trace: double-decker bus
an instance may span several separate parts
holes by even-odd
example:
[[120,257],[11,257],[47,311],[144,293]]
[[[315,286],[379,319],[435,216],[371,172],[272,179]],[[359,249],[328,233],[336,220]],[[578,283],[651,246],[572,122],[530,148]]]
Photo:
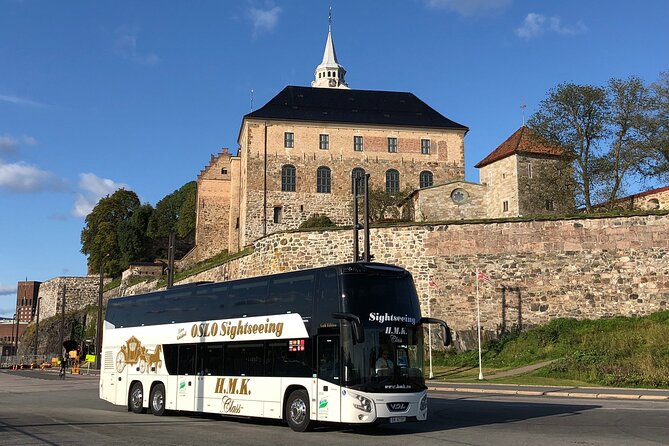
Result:
[[450,332],[444,321],[421,317],[417,293],[410,273],[399,267],[376,263],[352,263],[224,282],[177,286],[164,291],[109,300],[104,323],[99,397],[140,414],[148,409],[155,415],[162,415],[167,411],[193,411],[235,416],[283,419],[294,431],[304,431],[316,422],[371,423],[420,421],[427,418],[427,390],[423,373],[423,323],[437,323],[443,325],[445,344],[450,343]]

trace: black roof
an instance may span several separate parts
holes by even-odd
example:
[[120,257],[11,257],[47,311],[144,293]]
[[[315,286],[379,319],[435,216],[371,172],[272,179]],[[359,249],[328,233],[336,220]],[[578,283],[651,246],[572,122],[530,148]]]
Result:
[[261,108],[244,116],[244,118],[272,119],[381,125],[468,130],[468,128],[445,117],[411,93],[402,92],[317,88],[288,86]]

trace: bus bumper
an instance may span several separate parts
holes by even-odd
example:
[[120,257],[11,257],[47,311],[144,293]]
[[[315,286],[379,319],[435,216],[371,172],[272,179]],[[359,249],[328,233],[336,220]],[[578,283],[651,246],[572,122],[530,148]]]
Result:
[[427,392],[400,394],[374,394],[359,392],[352,390],[342,391],[342,422],[353,423],[376,423],[380,424],[391,423],[399,423],[415,421],[423,421],[427,419]]

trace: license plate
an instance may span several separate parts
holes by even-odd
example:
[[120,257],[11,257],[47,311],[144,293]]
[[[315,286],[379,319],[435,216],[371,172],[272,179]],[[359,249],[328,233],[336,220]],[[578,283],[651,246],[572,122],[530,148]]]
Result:
[[389,420],[390,423],[399,423],[404,422],[406,421],[406,417],[391,417]]

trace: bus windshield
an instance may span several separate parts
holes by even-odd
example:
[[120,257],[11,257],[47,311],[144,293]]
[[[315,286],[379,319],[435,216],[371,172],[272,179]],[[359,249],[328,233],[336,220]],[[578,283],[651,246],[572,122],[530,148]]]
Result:
[[353,342],[351,330],[343,330],[342,335],[344,354],[344,385],[368,392],[414,392],[426,389],[422,371],[423,359],[423,331],[421,326],[415,326],[420,317],[418,301],[412,278],[408,273],[392,274],[382,272],[377,275],[363,274],[347,274],[342,277],[345,310],[359,317],[364,327],[365,341],[360,343]]

